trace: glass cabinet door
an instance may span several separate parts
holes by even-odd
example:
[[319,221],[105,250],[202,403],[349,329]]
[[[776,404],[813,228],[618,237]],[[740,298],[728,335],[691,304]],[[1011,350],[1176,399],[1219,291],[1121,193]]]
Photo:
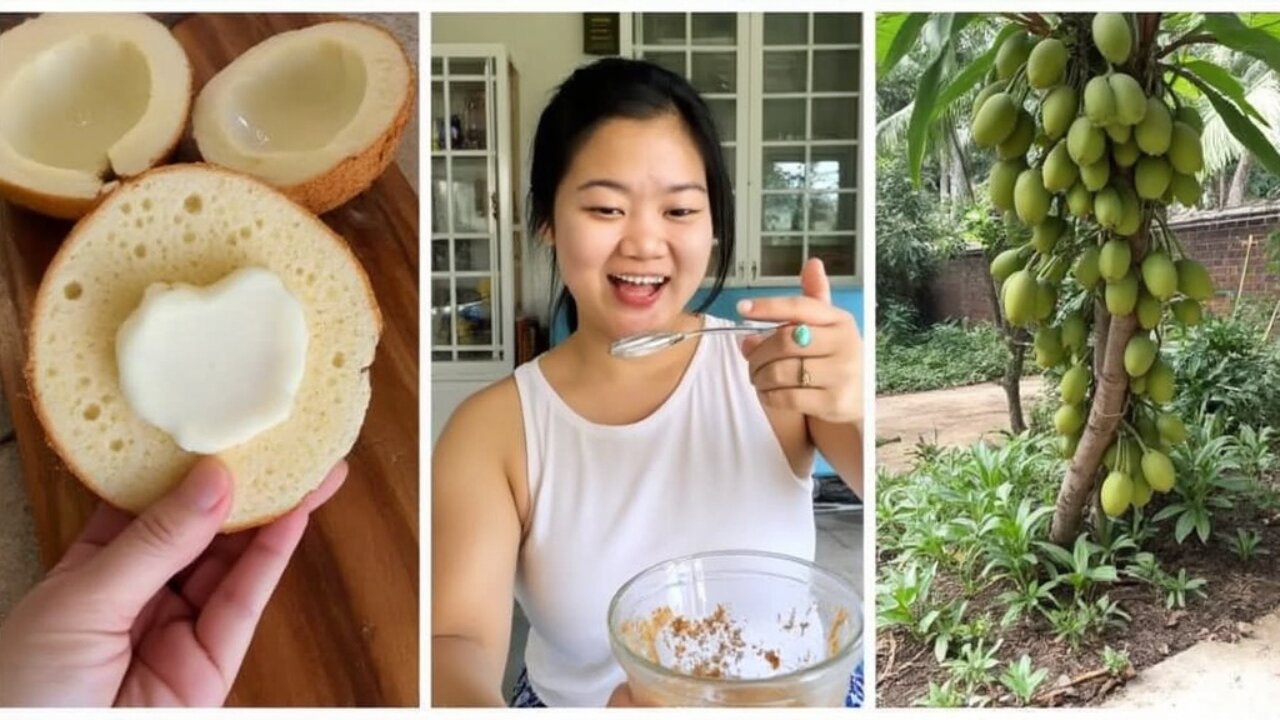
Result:
[[501,69],[492,57],[444,57],[432,59],[431,185],[432,191],[431,246],[431,359],[433,363],[495,362],[509,360],[503,333],[501,271],[511,271],[502,267],[497,207],[498,187],[498,162],[496,118],[497,74]]

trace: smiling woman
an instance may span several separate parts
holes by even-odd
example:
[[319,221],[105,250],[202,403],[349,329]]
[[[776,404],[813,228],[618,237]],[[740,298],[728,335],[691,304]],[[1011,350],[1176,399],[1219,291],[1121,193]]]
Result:
[[[511,635],[510,599],[515,596],[531,624],[515,705],[760,704],[812,704],[801,679],[814,667],[838,667],[842,677],[859,677],[857,639],[826,654],[774,658],[773,693],[754,693],[759,677],[673,677],[673,667],[635,677],[620,666],[610,642],[608,607],[628,581],[657,564],[708,552],[767,553],[797,564],[801,586],[818,585],[811,474],[818,449],[857,493],[861,491],[861,344],[852,315],[831,305],[830,287],[821,261],[811,260],[801,273],[802,297],[756,298],[738,307],[746,319],[781,324],[778,331],[740,341],[733,334],[711,333],[644,357],[611,356],[612,342],[643,332],[681,332],[730,327],[728,320],[701,314],[719,295],[734,251],[733,199],[714,121],[706,104],[683,78],[650,63],[614,58],[577,69],[562,85],[541,115],[532,150],[529,230],[550,247],[563,288],[556,303],[570,319],[568,340],[462,403],[441,434],[433,459],[433,697],[435,705],[500,705],[502,673]],[[838,635],[849,614],[860,613],[856,591],[843,580],[822,601],[829,611],[782,604],[774,575],[754,580],[735,596],[735,607],[670,606],[665,613],[694,622],[712,615],[815,616],[831,621],[821,632]],[[702,305],[687,311],[715,253],[718,271]],[[848,692],[822,702],[860,703],[860,682],[850,681]],[[655,687],[655,676],[696,688],[676,695]],[[741,637],[761,636],[748,620]]]

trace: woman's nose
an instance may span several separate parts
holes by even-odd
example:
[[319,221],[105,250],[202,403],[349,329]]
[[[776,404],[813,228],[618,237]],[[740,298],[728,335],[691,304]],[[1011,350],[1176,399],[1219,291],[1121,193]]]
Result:
[[623,234],[619,243],[619,250],[624,256],[642,259],[660,257],[665,253],[666,239],[660,218],[647,213],[634,213],[623,226]]

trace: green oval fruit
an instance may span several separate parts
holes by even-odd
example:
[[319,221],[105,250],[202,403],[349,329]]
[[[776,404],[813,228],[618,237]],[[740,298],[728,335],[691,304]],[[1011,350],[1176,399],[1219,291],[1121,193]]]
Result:
[[1170,458],[1165,454],[1155,450],[1149,450],[1142,455],[1141,463],[1143,474],[1152,489],[1163,493],[1171,491],[1175,483],[1175,470]]
[[1061,333],[1059,329],[1049,326],[1041,326],[1036,332],[1033,344],[1036,356],[1036,362],[1044,370],[1058,365],[1063,360],[1063,349],[1061,341]]
[[1118,442],[1113,442],[1104,453],[1102,464],[1109,470],[1115,469],[1116,463],[1118,456]]
[[1030,323],[1034,318],[1036,307],[1037,283],[1034,275],[1026,270],[1019,270],[1010,275],[1004,284],[1002,292],[1006,320],[1016,326],[1024,326]]
[[[1059,258],[1051,262],[1043,277],[1053,286],[1056,288],[1061,285],[1069,270],[1069,265],[1065,258]],[[1069,236],[1069,228],[1060,238]]]
[[1122,239],[1112,239],[1103,244],[1099,256],[1099,269],[1101,277],[1110,282],[1118,281],[1128,273],[1131,263],[1131,252],[1128,242]]
[[1059,386],[1060,395],[1063,402],[1069,405],[1077,405],[1081,403],[1086,395],[1089,378],[1088,370],[1082,365],[1074,365],[1065,372]]
[[1076,116],[1079,102],[1077,91],[1072,86],[1060,85],[1052,90],[1046,95],[1041,104],[1041,120],[1043,129],[1047,137],[1051,140],[1056,140],[1065,135]]
[[1020,247],[1001,252],[991,261],[990,270],[992,276],[998,283],[1004,281],[1014,272],[1022,268],[1024,264]]
[[1170,163],[1163,157],[1146,156],[1137,161],[1134,178],[1136,191],[1141,199],[1154,200],[1161,198],[1169,187],[1173,172]]
[[1147,102],[1147,108],[1143,119],[1135,128],[1134,136],[1140,149],[1148,155],[1162,155],[1169,151],[1172,136],[1172,120],[1167,107],[1158,98],[1148,97]]
[[1026,75],[1028,83],[1032,88],[1041,90],[1050,88],[1061,83],[1063,79],[1068,57],[1068,53],[1062,41],[1055,38],[1046,38],[1039,41],[1034,47],[1028,57]]
[[1213,285],[1207,270],[1199,263],[1192,259],[1184,258],[1175,263],[1177,278],[1178,290],[1184,295],[1194,300],[1201,301],[1208,300],[1213,294]]
[[1146,388],[1146,376],[1135,378],[1133,378],[1130,383],[1130,391],[1132,394],[1140,396],[1145,394]]
[[1028,168],[1020,173],[1015,185],[1014,196],[1014,209],[1019,219],[1024,223],[1030,226],[1038,225],[1046,219],[1050,206],[1051,194],[1045,189],[1040,168]]
[[1160,413],[1156,419],[1156,423],[1157,429],[1160,435],[1165,442],[1171,444],[1181,443],[1187,438],[1187,432],[1185,426],[1180,418],[1176,414],[1170,413]]
[[1019,110],[1016,123],[1014,129],[1005,140],[999,143],[996,148],[997,157],[1002,160],[1025,156],[1030,149],[1035,137],[1036,130],[1034,118],[1024,110]]
[[1112,122],[1104,127],[1105,132],[1113,144],[1122,144],[1129,141],[1132,136],[1132,127],[1116,122]]
[[1096,76],[1086,84],[1084,92],[1084,107],[1085,115],[1095,126],[1102,127],[1111,123],[1116,114],[1115,96],[1105,76]]
[[1131,478],[1125,473],[1121,471],[1111,471],[1103,482],[1100,493],[1100,498],[1103,511],[1110,517],[1117,517],[1127,510],[1131,502],[1133,490],[1133,484]]
[[1146,96],[1138,82],[1130,75],[1123,73],[1114,73],[1108,77],[1108,83],[1112,91],[1115,103],[1115,120],[1123,125],[1134,126],[1141,122],[1147,110]]
[[1132,337],[1127,344],[1124,353],[1124,365],[1127,373],[1132,377],[1142,376],[1147,373],[1154,361],[1157,353],[1157,347],[1150,337],[1142,334],[1138,334]]
[[1163,252],[1156,251],[1148,254],[1142,264],[1142,275],[1144,284],[1153,296],[1161,301],[1168,300],[1177,291],[1178,283],[1178,275],[1173,261]]
[[1050,317],[1057,302],[1057,292],[1055,287],[1050,283],[1046,281],[1040,281],[1037,285],[1037,291],[1035,303],[1035,309],[1034,320],[1044,320]]
[[1060,407],[1055,413],[1053,420],[1055,428],[1060,435],[1073,435],[1081,429],[1085,422],[1085,416],[1080,406],[1067,404]]
[[1146,394],[1156,403],[1163,404],[1171,402],[1174,395],[1174,373],[1172,367],[1161,358],[1157,358],[1153,365],[1146,375]]
[[1110,177],[1110,171],[1111,163],[1105,155],[1097,161],[1089,165],[1081,166],[1079,172],[1081,181],[1087,190],[1097,191],[1105,187]]
[[1118,281],[1106,283],[1105,302],[1108,310],[1112,315],[1119,316],[1127,315],[1133,312],[1136,306],[1139,286],[1138,280],[1135,274],[1130,273]]
[[1142,450],[1137,441],[1128,437],[1124,437],[1121,441],[1125,448],[1124,452],[1125,460],[1125,464],[1124,471],[1133,479],[1142,475],[1141,462]]
[[996,75],[999,80],[1006,80],[1012,78],[1019,68],[1027,61],[1033,45],[1031,37],[1027,33],[1019,32],[1008,37],[1001,45],[997,52],[995,61]]
[[1066,223],[1058,217],[1048,217],[1044,222],[1036,226],[1033,230],[1031,246],[1040,253],[1045,255],[1049,255],[1066,229]]
[[1084,318],[1077,314],[1073,314],[1064,319],[1061,328],[1061,340],[1064,348],[1076,353],[1083,352],[1087,342],[1087,328]]
[[1157,426],[1153,418],[1144,413],[1140,413],[1136,417],[1134,424],[1143,443],[1150,447],[1159,448],[1163,441],[1158,432]]
[[1122,185],[1118,190],[1121,198],[1122,210],[1121,219],[1115,229],[1116,234],[1128,237],[1134,235],[1140,229],[1142,217],[1141,203],[1134,189],[1127,185]]
[[1193,108],[1184,104],[1182,107],[1178,108],[1174,115],[1174,120],[1185,124],[1196,130],[1197,133],[1203,133],[1204,127],[1204,122],[1199,113]]
[[1150,501],[1152,497],[1152,489],[1144,477],[1134,477],[1133,484],[1131,503],[1134,508],[1140,509],[1146,506]]
[[1064,459],[1069,459],[1073,457],[1079,442],[1079,437],[1075,435],[1070,436],[1059,436],[1056,441],[1056,448],[1060,456]]
[[1121,13],[1099,13],[1094,16],[1092,23],[1092,37],[1095,45],[1104,58],[1114,65],[1121,65],[1127,61],[1132,47],[1132,36],[1125,16]]
[[1154,329],[1159,324],[1161,317],[1161,302],[1145,291],[1141,291],[1135,312],[1141,327],[1146,330]]
[[1112,230],[1118,227],[1123,218],[1123,204],[1120,194],[1112,187],[1107,187],[1097,192],[1093,199],[1093,208],[1098,224],[1107,229]]
[[1095,127],[1087,117],[1078,117],[1072,123],[1067,134],[1068,149],[1070,156],[1075,163],[1081,167],[1094,163],[1102,157],[1106,148],[1106,134],[1099,128]]
[[1086,290],[1091,290],[1096,284],[1100,278],[1100,251],[1096,246],[1090,245],[1083,250],[1075,261],[1072,272],[1074,277],[1079,285]]
[[1042,173],[1045,189],[1051,192],[1059,192],[1068,190],[1076,181],[1078,177],[1078,168],[1070,158],[1065,141],[1059,141],[1046,156],[1042,168]]
[[1066,199],[1069,212],[1074,216],[1083,219],[1088,217],[1093,212],[1093,194],[1081,183],[1077,182],[1068,190]]
[[1185,326],[1194,326],[1199,324],[1202,319],[1202,308],[1199,302],[1193,299],[1186,298],[1173,303],[1172,308],[1173,313],[1178,322]]
[[989,187],[991,199],[994,206],[1005,211],[1014,211],[1014,191],[1018,177],[1026,167],[1025,161],[1021,159],[1010,160],[997,162],[993,165],[989,177]]
[[1190,208],[1198,204],[1201,194],[1201,186],[1194,176],[1182,174],[1174,171],[1171,181],[1171,189],[1174,197],[1184,206]]
[[1172,127],[1171,142],[1168,152],[1169,160],[1175,170],[1186,175],[1193,175],[1203,169],[1203,150],[1199,134],[1193,127],[1181,122],[1173,122]]
[[1000,92],[986,100],[978,111],[972,125],[972,137],[975,144],[982,148],[992,147],[1004,141],[1014,130],[1019,118],[1019,109],[1014,100],[1008,93]]
[[970,123],[976,119],[978,113],[985,101],[997,93],[1002,92],[1007,88],[1007,81],[998,80],[987,85],[976,96],[971,109]]
[[1141,155],[1141,151],[1137,144],[1136,138],[1130,137],[1129,139],[1119,144],[1113,145],[1112,152],[1112,157],[1118,167],[1125,168],[1129,168],[1136,164]]

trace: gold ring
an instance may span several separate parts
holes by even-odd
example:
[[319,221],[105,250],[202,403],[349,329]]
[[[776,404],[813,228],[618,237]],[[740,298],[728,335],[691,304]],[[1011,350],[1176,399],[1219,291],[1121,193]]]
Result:
[[810,374],[805,367],[805,360],[802,356],[800,359],[800,371],[799,382],[801,387],[808,387],[812,384],[812,379]]

